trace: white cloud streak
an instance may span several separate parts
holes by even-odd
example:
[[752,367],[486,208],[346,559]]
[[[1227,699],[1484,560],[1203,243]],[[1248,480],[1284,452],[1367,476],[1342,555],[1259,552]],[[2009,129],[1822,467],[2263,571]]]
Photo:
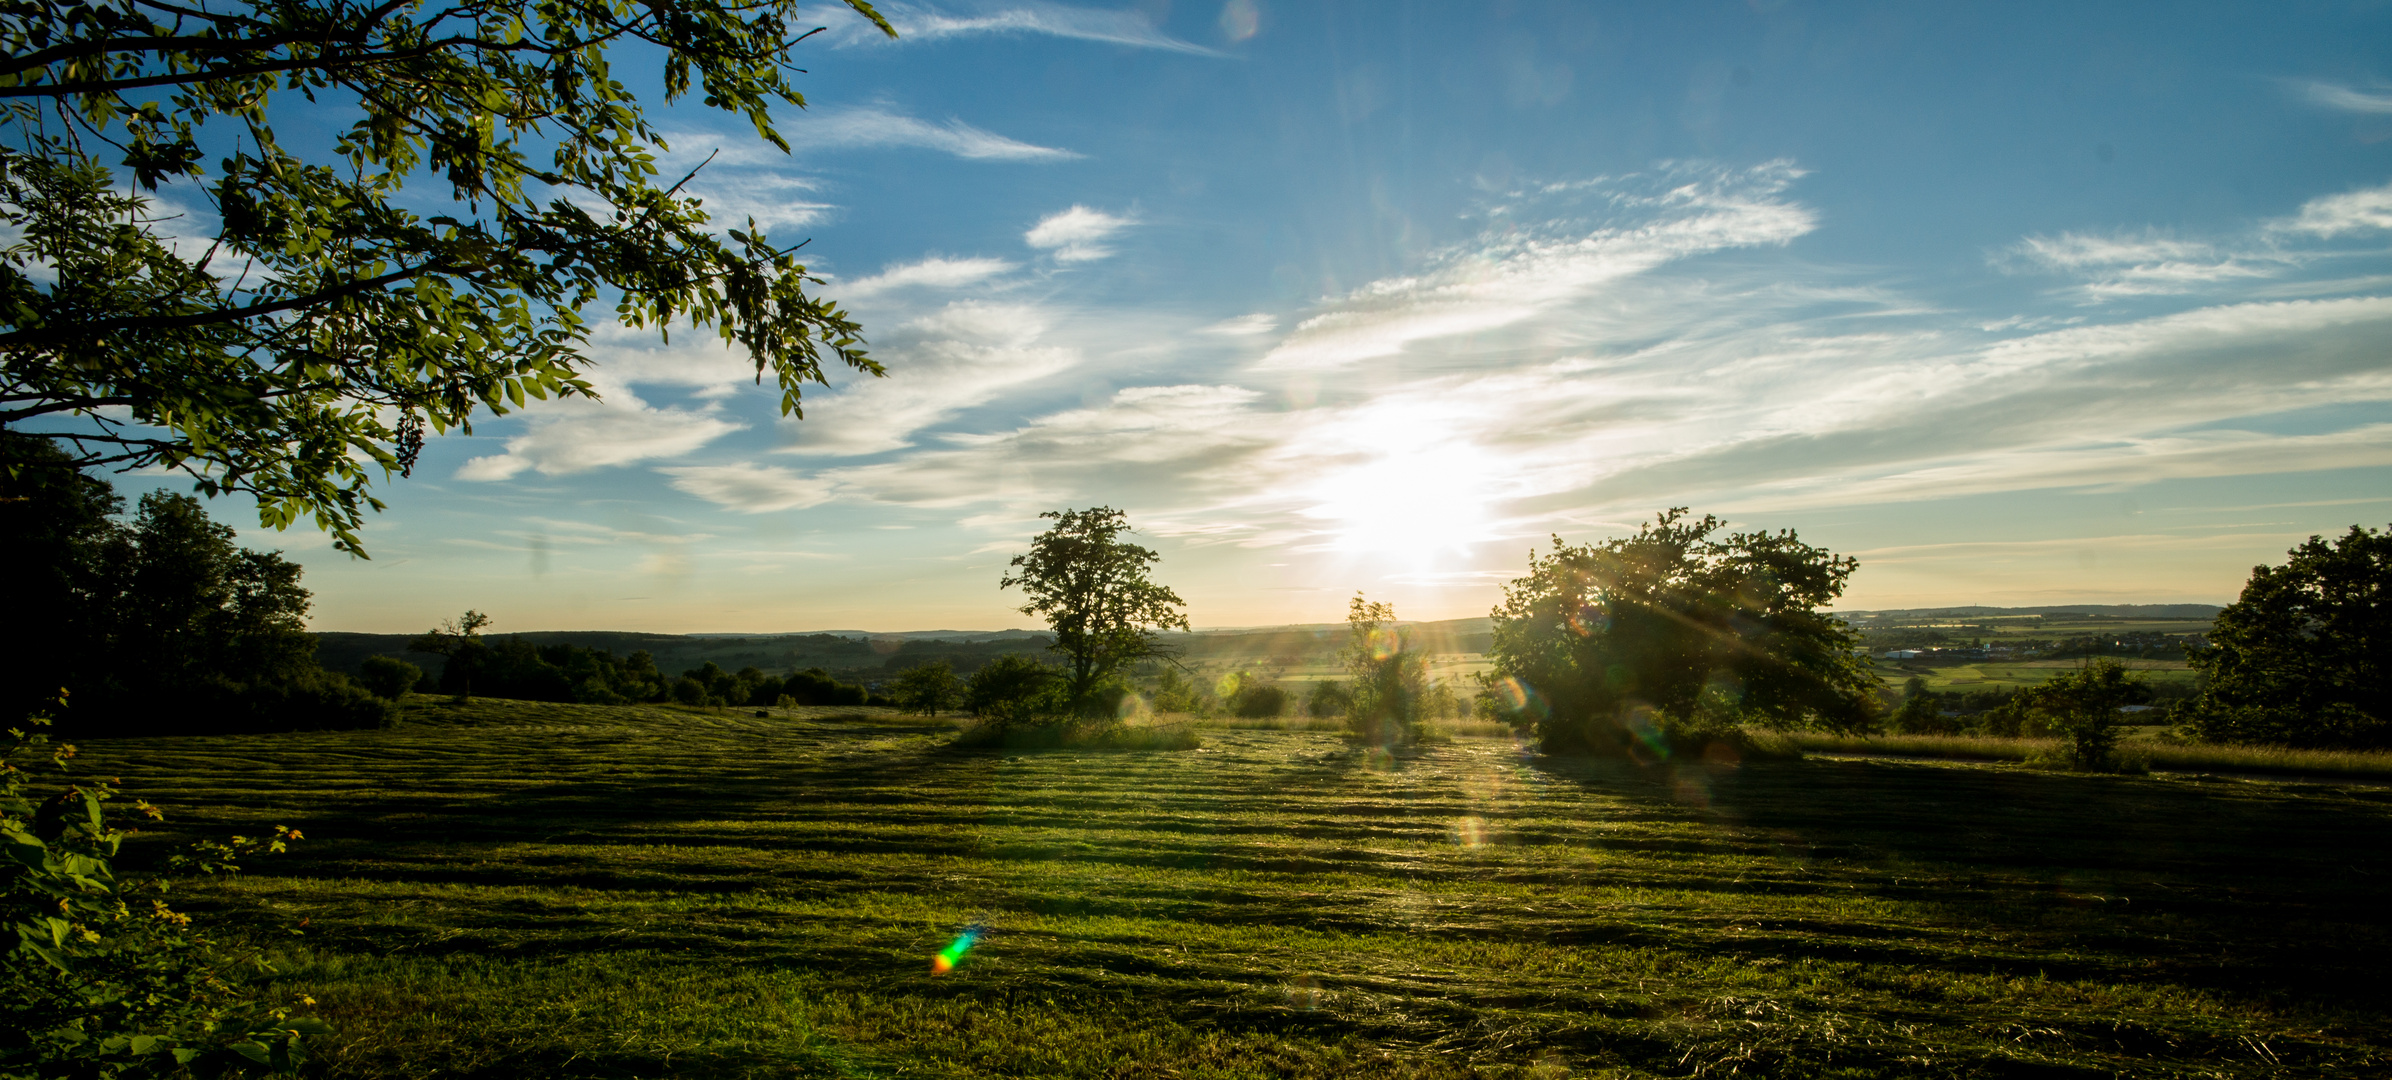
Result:
[[1813,212],[1779,197],[1801,172],[1782,160],[1746,170],[1674,170],[1636,184],[1554,185],[1534,195],[1596,200],[1608,217],[1632,214],[1634,222],[1559,220],[1519,229],[1519,208],[1506,208],[1478,242],[1443,254],[1427,274],[1372,283],[1339,298],[1305,321],[1259,364],[1265,370],[1334,369],[1396,354],[1417,342],[1500,329],[1530,320],[1611,284],[1686,257],[1732,248],[1783,245],[1817,226]]
[[745,462],[726,465],[670,467],[657,470],[673,478],[671,482],[674,488],[737,512],[753,514],[811,507],[830,500],[833,492],[829,482],[800,475],[786,468]]
[[1220,56],[1216,51],[1167,35],[1140,12],[1093,9],[1046,3],[987,4],[972,13],[960,14],[921,4],[886,2],[874,5],[900,34],[894,42],[844,6],[824,5],[806,11],[803,20],[828,26],[833,43],[846,47],[880,44],[891,45],[984,35],[1032,35],[1064,38],[1205,56]]
[[976,128],[956,118],[939,123],[900,113],[888,107],[875,105],[823,110],[784,127],[782,133],[795,149],[916,148],[938,151],[966,159],[1034,162],[1072,160],[1083,156],[1069,150],[1035,145]]
[[1045,341],[1054,316],[1035,305],[959,302],[900,327],[875,352],[889,364],[889,377],[859,381],[809,407],[806,419],[787,426],[796,441],[783,452],[811,455],[851,456],[886,452],[912,446],[917,433],[1007,392],[1067,370],[1081,361],[1079,350]]
[[904,288],[953,289],[975,284],[1016,269],[1016,264],[1001,259],[981,257],[967,258],[930,257],[917,262],[886,267],[879,274],[850,281],[834,281],[832,288],[842,298],[860,298]]
[[2371,92],[2318,81],[2297,84],[2303,96],[2313,104],[2341,111],[2377,115],[2392,115],[2392,91],[2378,90]]
[[2289,221],[2276,224],[2275,228],[2281,231],[2331,238],[2353,233],[2392,229],[2392,183],[2383,186],[2316,198],[2305,203],[2298,215]]
[[721,416],[713,405],[700,409],[654,408],[623,391],[604,403],[582,399],[554,401],[530,415],[528,431],[507,440],[505,453],[472,458],[457,471],[458,480],[501,482],[529,469],[547,476],[562,476],[651,459],[680,457],[747,425]]

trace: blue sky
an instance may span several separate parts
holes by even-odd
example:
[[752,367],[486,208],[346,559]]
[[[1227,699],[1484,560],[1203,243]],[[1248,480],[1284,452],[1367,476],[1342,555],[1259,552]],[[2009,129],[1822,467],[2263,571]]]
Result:
[[436,442],[364,534],[375,558],[354,562],[309,534],[246,532],[306,563],[319,629],[418,630],[469,605],[497,615],[497,629],[791,630],[1025,626],[996,580],[1054,507],[1126,508],[1200,627],[1334,621],[1357,589],[1416,619],[1483,614],[1537,545],[1609,537],[1672,504],[1802,536],[1863,560],[1845,607],[2230,600],[2250,570],[2309,534],[2392,519],[2392,6],[2372,5],[1282,4],[1270,0],[1079,7],[999,2],[884,5],[903,37],[890,43],[830,7],[803,59],[810,110],[783,119],[794,155],[766,149],[734,119],[689,105],[662,114],[678,162],[722,152],[694,186],[718,212],[799,240],[867,329],[887,380],[840,379],[788,423],[743,361],[694,334],[599,333],[601,403],[546,404]]

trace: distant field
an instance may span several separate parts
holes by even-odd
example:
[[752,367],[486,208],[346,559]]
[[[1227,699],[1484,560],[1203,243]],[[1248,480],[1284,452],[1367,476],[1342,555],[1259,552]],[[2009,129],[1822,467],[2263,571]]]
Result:
[[[1466,738],[1406,755],[1359,751],[1327,732],[1207,730],[1202,752],[970,754],[943,749],[945,725],[818,710],[770,715],[420,699],[395,731],[97,743],[84,762],[173,811],[172,828],[222,832],[288,822],[308,833],[295,852],[230,883],[190,885],[186,907],[252,909],[307,935],[270,938],[291,967],[281,991],[312,994],[342,1034],[325,1048],[327,1077],[2002,1077],[2351,1077],[2392,1075],[2391,925],[2392,790],[2224,781],[2087,777],[1968,765],[1835,760],[1643,766],[1528,756],[1509,739]],[[986,932],[952,975],[932,975],[930,957],[972,925]]]
[[[2014,689],[2038,684],[2083,664],[2081,658],[2050,660],[1991,661],[1924,668],[1928,687],[1938,692],[1956,690]],[[2151,683],[2192,683],[2197,675],[2184,661],[2113,658],[2122,666],[2137,672]],[[1882,661],[1876,671],[1891,686],[1898,687],[1920,670]]]

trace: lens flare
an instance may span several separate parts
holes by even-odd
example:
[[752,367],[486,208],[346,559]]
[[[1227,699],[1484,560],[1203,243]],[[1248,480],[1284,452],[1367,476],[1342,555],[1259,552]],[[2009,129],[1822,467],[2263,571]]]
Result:
[[1515,722],[1523,720],[1540,724],[1551,716],[1549,707],[1532,686],[1512,676],[1505,676],[1489,685],[1488,689],[1499,709],[1515,718]]
[[944,975],[954,970],[962,961],[984,931],[982,927],[974,926],[967,928],[949,945],[933,956],[931,963],[932,975]]

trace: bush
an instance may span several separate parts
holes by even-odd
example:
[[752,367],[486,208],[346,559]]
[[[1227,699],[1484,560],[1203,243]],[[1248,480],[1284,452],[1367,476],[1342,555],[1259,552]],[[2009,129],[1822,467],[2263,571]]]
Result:
[[943,659],[907,669],[898,676],[892,694],[906,711],[933,716],[954,707],[963,694],[963,684],[957,680],[950,664]]
[[1061,717],[1067,711],[1060,671],[1025,654],[1011,654],[1000,656],[973,673],[964,686],[966,706],[986,724],[993,724],[999,729],[1037,724],[1043,719]]
[[212,734],[374,729],[391,726],[397,713],[391,700],[376,695],[344,675],[313,668],[279,680],[242,683],[219,677],[205,679],[178,701],[165,703],[146,714],[119,714],[106,729],[115,734]]
[[1318,718],[1342,718],[1352,710],[1354,696],[1346,683],[1336,680],[1325,680],[1315,684],[1305,702],[1305,710],[1308,715]]
[[2115,661],[2102,658],[2019,694],[2022,704],[2045,718],[2056,732],[2069,741],[2069,760],[2074,768],[2092,771],[2108,771],[2117,767],[2114,752],[2123,706],[2146,703],[2150,698],[2149,688]]
[[798,705],[817,706],[859,706],[868,704],[870,694],[863,686],[840,683],[821,668],[817,667],[789,675],[782,682],[782,694]]
[[706,687],[695,678],[684,676],[675,682],[671,689],[672,700],[680,704],[693,707],[706,705],[709,696]]
[[1344,651],[1344,662],[1354,687],[1347,715],[1348,728],[1354,737],[1384,746],[1417,742],[1423,731],[1423,707],[1427,693],[1426,655],[1415,649],[1408,633],[1397,626],[1392,605],[1381,602],[1368,602],[1358,593],[1350,603],[1348,619],[1350,637]]
[[[14,728],[0,762],[0,839],[8,857],[0,860],[0,922],[9,941],[0,959],[0,1077],[113,1078],[230,1071],[253,1064],[292,1074],[305,1059],[305,1037],[330,1033],[318,1020],[293,1017],[288,1008],[266,1008],[249,997],[242,970],[270,970],[256,951],[226,950],[194,930],[193,919],[166,906],[162,880],[118,876],[111,867],[125,833],[107,824],[103,805],[117,794],[112,785],[87,778],[46,801],[34,794],[31,769],[44,757],[61,772],[74,747],[49,748],[45,737]],[[176,862],[176,869],[213,874],[232,873],[247,854],[279,851],[299,833],[279,826],[269,837],[202,845]],[[151,817],[161,816],[145,804],[135,805]]]
[[1233,716],[1246,719],[1273,718],[1286,714],[1292,697],[1285,689],[1275,684],[1255,679],[1241,672],[1236,677],[1236,684],[1229,697],[1228,704]]
[[416,665],[399,658],[384,655],[368,656],[360,665],[357,681],[372,693],[387,699],[397,700],[417,686],[423,679],[425,672]]
[[1174,667],[1164,667],[1159,673],[1151,703],[1153,710],[1159,713],[1181,713],[1199,716],[1210,715],[1203,691]]

